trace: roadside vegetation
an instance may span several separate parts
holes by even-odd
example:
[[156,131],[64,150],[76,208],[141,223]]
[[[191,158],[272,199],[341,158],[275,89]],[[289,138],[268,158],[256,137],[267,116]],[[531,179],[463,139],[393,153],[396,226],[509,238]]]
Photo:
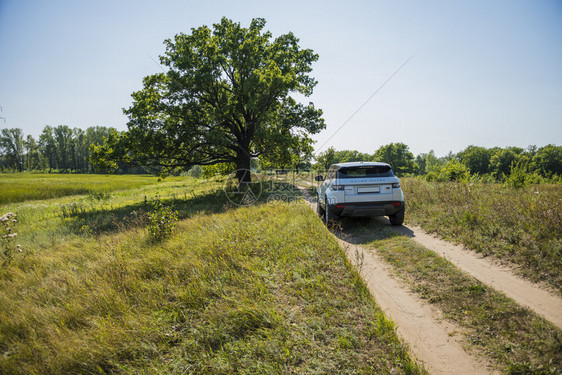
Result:
[[429,182],[420,179],[407,178],[402,180],[402,186],[407,202],[407,223],[420,225],[426,231],[438,234],[444,238],[464,245],[484,255],[492,255],[511,264],[518,272],[534,281],[541,281],[549,284],[562,294],[562,185],[535,185],[522,189],[509,188],[498,184],[466,183],[449,182],[445,183]]
[[441,310],[443,319],[449,320],[460,327],[459,331],[450,332],[450,336],[459,336],[468,351],[476,355],[482,355],[491,360],[495,367],[508,374],[559,374],[562,370],[562,331],[528,309],[522,307],[504,295],[484,285],[477,280],[463,272],[444,258],[418,244],[413,240],[397,233],[387,226],[376,221],[355,219],[343,221],[345,235],[349,235],[375,250],[410,287],[412,291]]
[[[0,373],[21,374],[97,373],[387,373],[425,373],[408,356],[407,348],[397,338],[395,328],[373,301],[364,283],[327,230],[306,205],[279,201],[243,207],[233,207],[222,191],[222,181],[186,178],[182,181],[165,181],[157,185],[113,192],[101,200],[87,195],[5,205],[4,210],[14,212],[18,220],[18,241],[22,251],[0,269]],[[164,212],[176,228],[165,237],[155,239],[150,235],[151,213]]]

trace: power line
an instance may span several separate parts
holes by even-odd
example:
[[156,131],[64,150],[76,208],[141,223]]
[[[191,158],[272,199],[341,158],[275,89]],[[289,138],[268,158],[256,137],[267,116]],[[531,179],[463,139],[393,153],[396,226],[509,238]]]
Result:
[[385,81],[360,107],[332,134],[316,151],[316,153],[326,145],[344,126],[363,108],[381,89],[400,71],[414,56],[413,54]]
[[162,66],[162,65],[155,60],[152,56],[147,53],[145,54],[161,69],[165,74],[166,72],[166,71]]

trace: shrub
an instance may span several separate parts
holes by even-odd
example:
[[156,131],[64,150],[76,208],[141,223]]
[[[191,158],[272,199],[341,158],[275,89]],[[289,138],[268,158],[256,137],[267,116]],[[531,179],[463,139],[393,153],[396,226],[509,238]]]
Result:
[[110,199],[111,197],[111,192],[106,190],[98,190],[100,191],[91,190],[88,195],[88,199],[94,201],[106,201]]
[[528,186],[530,182],[530,179],[528,179],[528,173],[527,169],[520,163],[512,163],[510,176],[504,176],[504,180],[505,180],[504,184],[505,186],[518,189],[523,188]]
[[155,199],[153,212],[149,213],[149,223],[147,227],[149,238],[152,242],[159,242],[171,236],[178,220],[178,211],[173,211],[169,206],[164,206],[159,198]]
[[543,177],[536,171],[530,174],[529,168],[521,163],[513,163],[512,165],[511,172],[509,176],[504,176],[504,186],[519,189],[527,187],[530,185],[536,185],[545,183],[549,183],[556,184],[557,182],[555,178],[548,179]]
[[470,176],[470,173],[467,167],[463,164],[456,160],[450,160],[440,172],[440,180],[451,181],[455,181],[468,180]]
[[434,171],[431,171],[427,173],[425,177],[426,181],[430,182],[434,181],[438,181],[439,179],[439,173],[438,173]]

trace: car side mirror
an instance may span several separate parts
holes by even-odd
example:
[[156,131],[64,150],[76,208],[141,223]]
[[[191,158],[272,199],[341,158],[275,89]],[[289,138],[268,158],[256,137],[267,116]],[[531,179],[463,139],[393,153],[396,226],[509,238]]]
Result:
[[321,175],[319,175],[315,177],[315,180],[318,181],[324,181],[324,177]]

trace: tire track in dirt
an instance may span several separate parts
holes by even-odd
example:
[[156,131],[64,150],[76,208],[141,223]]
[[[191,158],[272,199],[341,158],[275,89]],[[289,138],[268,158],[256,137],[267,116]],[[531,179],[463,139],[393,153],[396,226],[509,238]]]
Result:
[[347,254],[349,260],[356,265],[373,296],[376,302],[386,314],[395,322],[399,336],[408,344],[415,357],[422,363],[431,374],[485,374],[496,373],[479,360],[465,352],[461,344],[452,336],[453,332],[458,331],[458,327],[441,319],[439,311],[421,300],[406,287],[392,276],[392,270],[374,253],[365,249],[361,246],[353,244],[339,238],[338,241]]
[[[356,266],[367,285],[377,304],[396,325],[398,334],[404,342],[408,344],[415,358],[424,365],[431,374],[454,374],[458,375],[491,374],[498,373],[489,369],[489,365],[468,354],[452,334],[460,329],[454,325],[441,319],[439,311],[413,294],[407,287],[392,276],[392,271],[388,265],[374,253],[359,245],[353,244],[335,236],[351,263]],[[305,188],[300,188],[303,195],[314,209],[313,199]]]
[[496,264],[491,260],[483,257],[475,252],[428,234],[419,227],[415,226],[392,227],[396,233],[410,237],[418,243],[444,257],[456,266],[485,284],[504,294],[521,305],[527,307],[562,330],[562,298],[514,274],[512,270],[507,267]]

